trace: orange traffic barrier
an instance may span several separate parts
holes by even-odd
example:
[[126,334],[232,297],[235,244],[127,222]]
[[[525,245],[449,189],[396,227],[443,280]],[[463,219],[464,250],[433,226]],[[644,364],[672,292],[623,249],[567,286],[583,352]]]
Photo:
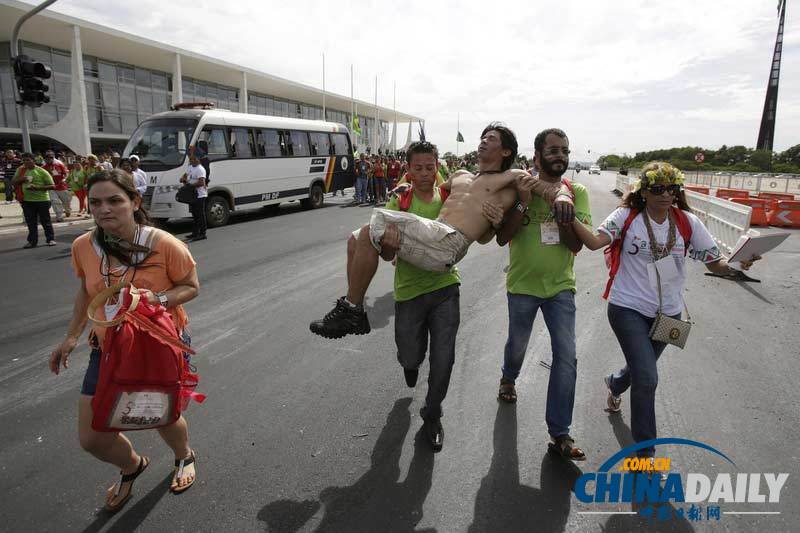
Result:
[[771,204],[771,209],[774,209],[775,204],[779,201],[783,200],[794,201],[794,195],[785,193],[758,192],[757,197],[762,198],[769,200]]
[[771,203],[769,199],[747,198],[729,198],[732,202],[744,205],[752,206],[751,222],[749,223],[753,226],[767,226],[769,225],[767,213],[767,209],[769,208]]
[[725,199],[742,198],[748,198],[750,193],[746,190],[734,189],[723,188],[719,188],[716,193],[716,197]]
[[684,188],[687,190],[693,191],[701,194],[710,195],[710,191],[709,187],[697,185],[684,185]]
[[800,201],[780,200],[773,204],[773,208],[768,211],[768,222],[770,226],[778,226],[785,227],[800,228]]

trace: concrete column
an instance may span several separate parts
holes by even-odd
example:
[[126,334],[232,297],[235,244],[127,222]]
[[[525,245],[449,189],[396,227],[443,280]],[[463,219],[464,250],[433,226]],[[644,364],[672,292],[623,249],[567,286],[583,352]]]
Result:
[[91,142],[88,118],[88,108],[86,96],[80,28],[76,25],[72,27],[71,72],[71,86],[70,107],[63,119],[50,126],[36,131],[36,133],[50,137],[67,146],[77,154],[84,155],[91,152]]
[[180,54],[176,53],[173,58],[172,85],[172,105],[173,105],[183,102],[182,87],[182,73],[181,58]]
[[239,113],[248,113],[248,97],[247,76],[246,72],[242,71],[241,83],[240,87],[239,96]]

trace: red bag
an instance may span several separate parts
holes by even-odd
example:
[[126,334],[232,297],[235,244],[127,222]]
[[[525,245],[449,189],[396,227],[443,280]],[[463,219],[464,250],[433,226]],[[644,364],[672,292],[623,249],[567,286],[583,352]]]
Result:
[[[181,342],[171,316],[163,306],[150,304],[143,299],[136,288],[127,282],[105,289],[93,299],[88,309],[89,318],[99,325],[107,328],[101,351],[101,364],[96,393],[92,399],[93,416],[92,427],[95,431],[123,431],[149,429],[166,426],[175,422],[187,407],[191,398],[201,404],[206,396],[194,392],[199,380],[199,376],[191,371],[182,352],[195,353],[190,347]],[[99,321],[94,318],[95,309],[119,291],[120,309],[111,321]]]
[[[621,252],[625,235],[629,227],[640,211],[631,209],[629,214],[625,221],[619,238],[604,249],[604,254],[606,266],[609,270],[609,277],[603,297],[603,299],[608,299],[614,279],[619,269],[621,261]],[[692,234],[691,224],[685,213],[680,209],[673,206],[671,209],[676,221],[677,228],[684,241],[684,257],[687,253]]]

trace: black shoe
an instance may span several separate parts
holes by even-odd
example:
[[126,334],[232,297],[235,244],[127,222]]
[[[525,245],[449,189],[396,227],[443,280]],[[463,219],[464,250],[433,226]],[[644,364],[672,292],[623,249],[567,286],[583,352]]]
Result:
[[26,243],[23,247],[24,249],[28,249],[37,247],[37,244],[32,243],[28,242],[30,243]]
[[368,334],[371,330],[369,322],[366,313],[361,305],[353,306],[345,301],[345,297],[341,297],[337,302],[335,307],[321,320],[314,321],[310,325],[310,330],[316,334],[328,338],[341,338],[348,334],[354,334],[359,335]]
[[430,444],[435,454],[436,453],[442,450],[444,437],[444,432],[440,420],[434,420],[436,421],[425,420],[423,424],[423,434]]
[[204,235],[199,235],[201,236],[197,236],[189,240],[193,241],[206,240],[208,236]]
[[406,383],[408,387],[413,388],[415,387],[418,378],[419,370],[417,369],[411,369],[403,368]]

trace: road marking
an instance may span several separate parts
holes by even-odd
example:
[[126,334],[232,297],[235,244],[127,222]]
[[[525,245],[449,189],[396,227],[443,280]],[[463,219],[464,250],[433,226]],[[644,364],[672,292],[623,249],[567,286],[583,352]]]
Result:
[[755,511],[745,512],[727,511],[723,511],[723,514],[738,515],[777,515],[782,513],[778,511],[769,511],[761,512]]
[[635,515],[639,513],[633,511],[580,511],[576,514],[587,515]]

